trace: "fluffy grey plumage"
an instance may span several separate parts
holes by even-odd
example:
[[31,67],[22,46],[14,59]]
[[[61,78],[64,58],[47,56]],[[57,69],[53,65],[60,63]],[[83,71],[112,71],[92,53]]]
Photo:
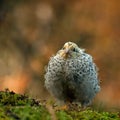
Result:
[[50,62],[49,60],[48,66],[46,70],[45,79],[45,85],[49,92],[56,98],[61,101],[68,102],[66,101],[73,102],[80,102],[83,107],[89,105],[96,94],[96,93],[100,91],[99,81],[98,78],[96,66],[93,62],[92,57],[88,54],[85,53],[83,49],[79,48],[75,43],[71,42],[66,42],[62,49],[58,51],[58,52],[55,56],[51,57]]

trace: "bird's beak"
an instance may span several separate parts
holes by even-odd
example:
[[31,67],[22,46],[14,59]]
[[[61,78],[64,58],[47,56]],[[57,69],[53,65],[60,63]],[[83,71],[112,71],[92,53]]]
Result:
[[69,53],[69,49],[67,49],[69,48],[65,49],[65,53],[68,54]]

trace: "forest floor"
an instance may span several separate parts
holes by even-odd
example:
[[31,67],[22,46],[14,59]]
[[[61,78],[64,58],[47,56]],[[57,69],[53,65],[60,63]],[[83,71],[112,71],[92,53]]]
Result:
[[12,91],[10,91],[6,89],[5,91],[0,91],[0,120],[120,120],[120,113],[118,112],[111,112],[92,110],[94,109],[90,108],[83,110],[57,110],[52,107],[52,104],[49,103],[49,104],[44,101],[39,101],[35,99],[31,98],[27,95],[25,95],[17,94]]

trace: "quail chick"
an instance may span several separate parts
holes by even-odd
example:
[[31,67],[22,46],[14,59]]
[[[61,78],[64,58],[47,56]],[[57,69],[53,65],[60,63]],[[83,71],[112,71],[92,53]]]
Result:
[[94,97],[100,90],[99,82],[98,77],[97,68],[95,64],[92,59],[92,56],[88,55],[90,54],[85,53],[85,50],[78,47],[75,43],[71,42],[66,42],[68,43],[65,43],[62,49],[58,51],[56,55],[52,57],[51,58],[46,69],[45,80],[45,85],[48,91],[57,99],[65,103],[68,101],[72,103],[73,102],[80,103],[82,107],[85,107],[89,105]]

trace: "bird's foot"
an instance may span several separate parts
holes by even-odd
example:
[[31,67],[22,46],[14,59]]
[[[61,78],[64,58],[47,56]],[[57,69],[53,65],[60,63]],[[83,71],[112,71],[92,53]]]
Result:
[[68,106],[68,109],[71,111],[79,111],[77,112],[82,111],[83,111],[87,109],[88,109],[90,108],[86,106],[82,106],[80,103],[72,102],[74,103],[70,103]]
[[65,111],[69,111],[67,110],[72,111],[81,111],[82,108],[80,104],[75,103],[71,103],[67,102],[65,105],[59,106],[54,106],[54,109],[57,111],[64,110]]
[[72,111],[80,111],[81,109],[81,104],[77,103],[71,103],[67,106],[69,106],[69,110]]
[[64,110],[64,111],[68,110],[68,106],[66,105],[62,105],[64,106],[54,106],[55,111],[57,111]]

